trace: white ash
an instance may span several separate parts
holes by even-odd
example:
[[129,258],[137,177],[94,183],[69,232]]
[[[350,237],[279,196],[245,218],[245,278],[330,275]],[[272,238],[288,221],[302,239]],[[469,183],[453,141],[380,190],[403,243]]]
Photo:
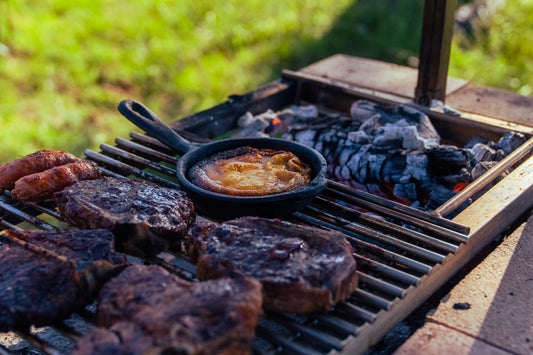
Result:
[[495,161],[489,161],[487,162],[481,162],[475,166],[472,170],[471,175],[472,173],[472,179],[474,180],[480,177],[498,163]]
[[497,151],[493,149],[487,145],[482,143],[476,143],[472,148],[472,150],[474,154],[474,159],[479,162],[488,161],[492,161],[496,158]]

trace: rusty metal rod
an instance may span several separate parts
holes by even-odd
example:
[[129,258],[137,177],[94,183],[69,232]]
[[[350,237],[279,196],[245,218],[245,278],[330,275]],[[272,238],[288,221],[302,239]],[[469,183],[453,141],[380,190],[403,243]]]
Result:
[[348,314],[350,319],[360,319],[366,322],[372,323],[375,321],[377,314],[363,308],[357,305],[349,303],[343,301],[335,305],[334,312],[337,311],[343,313]]
[[357,330],[358,330],[358,326],[341,318],[334,316],[330,314],[322,314],[318,313],[313,315],[313,317],[321,326],[333,329],[337,332],[343,333],[345,337],[351,335],[356,334]]
[[119,138],[115,138],[115,142],[117,146],[139,152],[148,155],[152,158],[154,158],[153,161],[163,161],[171,164],[176,165],[179,160],[173,156],[166,154],[143,145],[127,140]]
[[112,166],[125,172],[128,174],[134,175],[166,186],[172,188],[180,189],[179,185],[168,180],[164,179],[160,177],[124,163],[99,153],[94,152],[90,150],[85,150],[85,155],[92,160],[102,163],[102,164]]
[[406,289],[390,283],[386,281],[367,274],[359,271],[357,273],[359,278],[359,282],[366,285],[372,289],[384,294],[397,298],[403,298],[405,294]]
[[[334,181],[328,180],[328,188],[334,190],[342,192],[345,194],[349,195],[372,202],[374,204],[382,206],[395,212],[400,212],[404,215],[416,218],[416,219],[428,222],[441,227],[464,234],[468,234],[470,228],[461,224],[452,221],[415,208],[398,203],[360,190],[355,189]],[[406,218],[399,218],[408,222]]]
[[392,301],[390,301],[382,297],[373,294],[365,290],[357,288],[350,297],[354,297],[360,302],[366,303],[378,308],[383,309],[389,310],[392,305]]
[[403,226],[395,224],[384,219],[373,216],[335,202],[329,201],[321,197],[317,197],[312,203],[312,206],[316,204],[327,209],[335,209],[337,213],[341,214],[352,220],[386,231],[392,234],[402,236],[417,241],[422,242],[429,246],[433,247],[448,253],[455,253],[459,247],[444,240],[438,239]]
[[460,192],[432,212],[435,216],[444,217],[453,211],[473,195],[485,187],[496,178],[503,174],[504,172],[521,159],[530,154],[533,149],[533,137],[527,141],[485,173],[467,186]]
[[[402,252],[406,252],[434,263],[442,263],[446,256],[404,241],[396,238],[393,236],[387,235],[373,229],[334,215],[322,210],[317,209],[311,206],[307,206],[308,210],[315,212],[323,219],[335,226],[329,228],[334,228],[339,230],[353,238],[359,240],[361,236],[385,244]],[[403,262],[409,262],[405,265],[410,267],[419,272],[428,273],[432,266],[419,262],[408,259]],[[381,254],[385,249],[374,246],[373,251],[379,250]]]
[[273,321],[274,321],[291,330],[295,333],[299,333],[306,338],[312,341],[321,343],[322,347],[327,347],[332,348],[336,350],[342,350],[343,344],[340,339],[322,331],[314,329],[308,326],[299,323],[294,319],[284,314],[267,313],[266,318]]
[[48,230],[57,230],[58,228],[38,218],[26,213],[19,209],[3,201],[0,201],[0,207],[8,212],[22,220],[32,224],[37,227],[41,229]]
[[327,188],[324,194],[343,200],[357,206],[373,211],[377,212],[385,216],[394,218],[409,224],[420,228],[439,236],[459,242],[463,243],[468,240],[468,236],[464,234],[442,227],[403,213],[369,201],[359,198],[356,196],[339,191]]
[[348,229],[337,226],[334,222],[323,221],[317,218],[305,215],[299,212],[293,214],[298,218],[308,223],[345,233],[347,237],[347,239],[357,246],[357,252],[362,252],[379,256],[381,258],[393,263],[401,265],[406,268],[422,274],[427,273],[431,270],[432,266],[420,262],[399,254],[365,241],[356,233]]
[[162,165],[156,163],[151,160],[147,159],[126,151],[103,143],[100,147],[102,151],[108,154],[117,156],[119,157],[144,166],[145,167],[153,170],[167,175],[173,177],[176,173],[175,167],[173,168],[169,168]]
[[264,326],[260,323],[256,328],[256,334],[260,337],[274,344],[277,344],[279,347],[284,348],[290,352],[297,354],[304,355],[322,355],[323,353],[303,345],[297,343],[288,339],[281,335],[275,333]]

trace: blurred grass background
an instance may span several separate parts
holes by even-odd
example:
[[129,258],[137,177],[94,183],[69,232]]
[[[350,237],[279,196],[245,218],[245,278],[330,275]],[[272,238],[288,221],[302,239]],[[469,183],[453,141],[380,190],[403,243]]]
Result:
[[[0,0],[0,164],[39,149],[64,149],[82,157],[85,147],[96,151],[101,143],[113,144],[114,137],[125,137],[135,128],[117,112],[116,105],[124,98],[137,98],[168,122],[186,116],[224,101],[229,95],[245,93],[279,77],[282,68],[296,69],[336,53],[342,53],[416,67],[422,23],[423,0],[289,0],[282,1],[246,0],[207,1],[171,0],[77,0]],[[529,40],[533,34],[533,0],[489,0],[491,6],[480,19],[471,16],[461,32],[454,36],[449,75],[465,79],[475,84],[496,87],[530,95],[533,83],[533,46]],[[459,5],[473,3],[459,0]]]

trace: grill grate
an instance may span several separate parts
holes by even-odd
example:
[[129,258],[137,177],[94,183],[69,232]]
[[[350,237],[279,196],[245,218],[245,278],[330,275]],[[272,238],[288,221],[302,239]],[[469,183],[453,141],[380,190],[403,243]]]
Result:
[[[358,337],[360,330],[373,326],[378,318],[388,317],[394,307],[403,307],[401,303],[409,289],[419,286],[422,280],[430,276],[433,270],[452,256],[469,238],[462,232],[468,232],[468,228],[443,218],[415,210],[410,210],[399,204],[354,191],[334,182],[329,182],[328,188],[305,209],[291,217],[294,221],[337,230],[343,232],[354,247],[354,257],[358,263],[359,287],[351,296],[328,313],[297,316],[286,314],[266,314],[259,324],[253,350],[257,354],[291,353],[300,354],[318,354],[351,353],[355,350],[364,351],[369,345],[368,340]],[[86,151],[86,157],[98,163],[106,175],[134,177],[144,179],[169,187],[179,188],[174,169],[178,159],[165,146],[155,139],[133,132],[130,140],[116,138],[116,146],[102,145],[100,152]],[[23,205],[10,199],[9,191],[0,197],[0,224],[2,228],[39,229],[65,228],[53,204],[48,203]],[[50,354],[60,354],[68,351],[87,328],[95,325],[95,304],[85,311],[70,318],[60,325],[48,328],[60,334],[61,342],[54,336],[51,340],[41,335],[41,330],[33,329],[29,332],[17,332],[16,336],[22,338],[38,351]],[[178,251],[172,250],[144,260],[131,257],[131,262],[161,265],[186,280],[195,280],[195,266],[190,263],[187,256]],[[0,353],[15,351],[1,344]],[[395,224],[380,216],[392,217],[401,222]],[[353,205],[361,206],[375,214],[364,213]],[[376,334],[385,334],[383,329],[375,329]],[[408,305],[414,309],[416,305]]]

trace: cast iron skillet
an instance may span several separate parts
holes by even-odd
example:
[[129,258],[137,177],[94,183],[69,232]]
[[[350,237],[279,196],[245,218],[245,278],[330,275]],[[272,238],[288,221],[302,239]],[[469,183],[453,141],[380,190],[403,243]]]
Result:
[[[182,155],[177,164],[176,175],[182,187],[192,199],[197,210],[213,217],[226,219],[244,216],[282,217],[304,208],[317,195],[325,189],[327,182],[325,177],[326,171],[326,162],[323,156],[315,150],[298,143],[286,140],[273,138],[256,138],[226,139],[203,144],[193,143],[186,140],[167,125],[144,105],[134,100],[128,99],[119,103],[118,109],[123,115],[137,126],[142,129]],[[193,184],[187,177],[187,172],[194,164],[207,158],[214,154],[244,146],[288,151],[293,153],[312,168],[312,179],[307,185],[287,192],[262,196],[235,196],[212,192]]]

